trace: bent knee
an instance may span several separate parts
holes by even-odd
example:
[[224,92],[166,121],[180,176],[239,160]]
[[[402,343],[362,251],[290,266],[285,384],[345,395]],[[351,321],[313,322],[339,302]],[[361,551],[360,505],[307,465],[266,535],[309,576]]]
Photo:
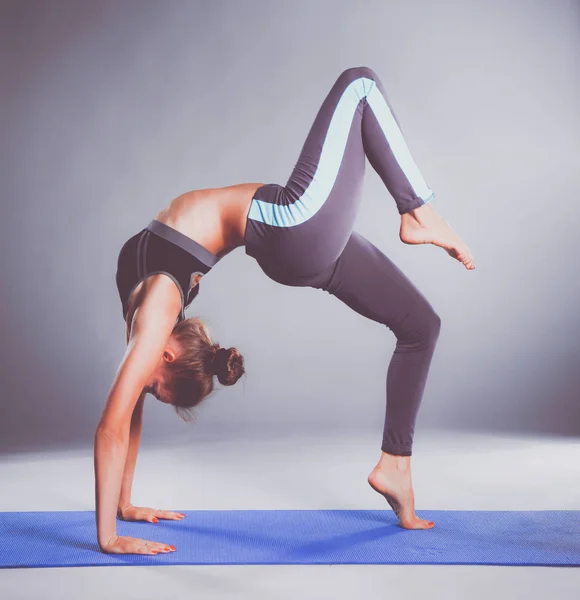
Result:
[[412,312],[408,314],[403,326],[393,330],[399,340],[410,343],[430,346],[434,346],[438,339],[441,328],[441,319],[438,313],[429,305],[417,308]]
[[373,80],[377,80],[377,75],[375,71],[369,67],[365,66],[361,66],[357,67],[351,67],[346,69],[341,73],[340,77],[344,77],[349,81],[353,81],[362,77],[368,78]]
[[428,323],[427,328],[429,337],[436,341],[439,336],[441,328],[441,318],[438,313],[431,309],[429,312]]

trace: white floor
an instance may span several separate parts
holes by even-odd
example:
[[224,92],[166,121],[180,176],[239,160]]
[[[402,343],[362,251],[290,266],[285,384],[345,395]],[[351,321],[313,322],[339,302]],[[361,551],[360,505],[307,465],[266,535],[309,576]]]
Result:
[[[580,599],[580,568],[409,565],[188,566],[0,569],[0,597],[4,600],[37,599],[124,599],[175,598],[283,600],[375,598],[465,600],[493,599],[570,600]],[[132,498],[133,504],[180,510],[209,509],[390,509],[385,501],[368,486],[366,478],[378,459],[377,440],[364,435],[334,435],[330,437],[244,437],[224,439],[203,438],[199,431],[159,448],[143,442],[137,465]],[[510,510],[567,509],[580,510],[580,441],[560,438],[515,437],[416,431],[412,469],[417,514],[423,509]],[[26,454],[0,457],[0,511],[65,510],[94,510],[93,458],[91,449],[81,452]]]

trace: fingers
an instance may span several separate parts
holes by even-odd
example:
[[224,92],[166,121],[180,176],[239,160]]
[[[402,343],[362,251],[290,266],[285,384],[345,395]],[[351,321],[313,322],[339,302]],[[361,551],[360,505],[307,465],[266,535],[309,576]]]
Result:
[[176,551],[176,547],[170,544],[163,543],[146,540],[129,536],[116,536],[101,548],[105,552],[115,554],[140,554],[155,555],[161,553],[167,553]]
[[187,516],[183,513],[172,511],[166,511],[159,509],[140,507],[135,507],[131,510],[126,510],[123,517],[124,520],[138,521],[138,520],[156,523],[161,519],[172,520],[181,520]]
[[155,516],[158,519],[177,520],[181,520],[187,516],[183,513],[171,511],[158,510],[155,512],[154,523],[155,521]]
[[171,552],[176,551],[175,546],[168,544],[139,539],[139,549],[140,553],[145,554],[155,555],[159,553],[167,553]]

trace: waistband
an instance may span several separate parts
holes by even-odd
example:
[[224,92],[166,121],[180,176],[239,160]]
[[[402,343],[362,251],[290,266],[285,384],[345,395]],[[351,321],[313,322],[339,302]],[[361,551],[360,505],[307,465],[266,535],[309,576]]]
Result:
[[215,255],[210,252],[200,244],[177,230],[155,219],[153,219],[145,229],[154,233],[175,244],[194,256],[208,267],[213,267],[220,259]]

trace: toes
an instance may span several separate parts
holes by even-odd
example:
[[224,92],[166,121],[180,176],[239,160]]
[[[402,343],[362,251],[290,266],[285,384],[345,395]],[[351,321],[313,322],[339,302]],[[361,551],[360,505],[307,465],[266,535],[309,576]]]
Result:
[[415,530],[420,529],[432,529],[436,523],[420,518],[416,516],[404,519],[400,519],[400,524],[402,528]]
[[467,269],[472,269],[476,267],[473,264],[473,257],[469,255],[460,255],[456,258],[462,262]]
[[434,527],[434,522],[433,522],[418,518],[416,522],[415,521],[414,529],[430,529]]

